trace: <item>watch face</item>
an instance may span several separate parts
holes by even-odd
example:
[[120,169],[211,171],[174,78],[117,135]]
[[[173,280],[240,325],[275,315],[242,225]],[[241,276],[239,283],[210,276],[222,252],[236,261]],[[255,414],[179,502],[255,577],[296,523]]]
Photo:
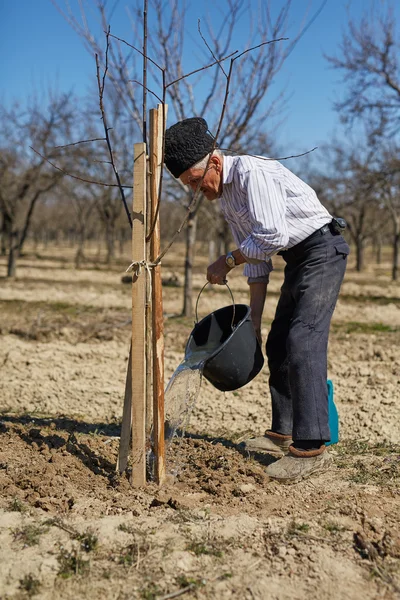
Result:
[[227,255],[226,260],[227,265],[232,268],[235,266],[235,260],[233,256],[231,255]]

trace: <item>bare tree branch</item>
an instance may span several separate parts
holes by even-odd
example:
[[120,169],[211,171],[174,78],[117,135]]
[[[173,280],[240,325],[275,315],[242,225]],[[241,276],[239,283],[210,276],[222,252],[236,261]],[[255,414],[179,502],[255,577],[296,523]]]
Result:
[[106,141],[106,138],[92,138],[94,139],[82,140],[64,145],[60,145],[53,147],[56,149],[63,149],[68,147],[75,146],[80,144],[93,142],[98,141]]
[[112,168],[116,179],[121,196],[125,211],[127,215],[130,226],[132,227],[132,219],[131,214],[128,208],[123,187],[121,183],[118,171],[115,164],[111,141],[109,136],[106,115],[105,113],[103,99],[105,82],[108,66],[108,60],[107,62],[109,43],[109,38],[110,34],[108,29],[106,40],[106,63],[102,81],[100,81],[100,71],[98,55],[95,56],[96,60],[97,77],[99,96],[99,105],[108,149]]
[[[68,172],[55,164],[43,155],[36,149],[31,146],[30,145],[30,149],[38,155],[55,169],[72,178],[84,182],[106,187],[119,187],[119,184],[112,184],[91,180],[74,175]],[[133,189],[133,186],[131,186],[120,184],[125,188],[129,189]]]

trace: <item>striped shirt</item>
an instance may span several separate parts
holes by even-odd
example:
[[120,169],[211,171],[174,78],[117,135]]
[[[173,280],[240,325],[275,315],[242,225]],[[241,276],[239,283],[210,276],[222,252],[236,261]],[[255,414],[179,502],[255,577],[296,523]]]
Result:
[[332,220],[331,215],[320,202],[314,190],[276,160],[267,160],[261,157],[241,156],[229,156],[223,155],[223,190],[220,199],[221,210],[231,229],[235,242],[245,258],[250,261],[244,267],[244,275],[250,278],[266,277],[272,269],[271,257],[279,251],[292,247]]

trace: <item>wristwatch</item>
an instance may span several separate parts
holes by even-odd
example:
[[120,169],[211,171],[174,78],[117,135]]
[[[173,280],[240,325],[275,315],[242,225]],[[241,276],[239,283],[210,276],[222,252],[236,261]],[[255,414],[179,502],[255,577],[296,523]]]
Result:
[[228,252],[225,259],[226,263],[229,268],[233,268],[236,266],[235,257],[234,257],[232,252]]

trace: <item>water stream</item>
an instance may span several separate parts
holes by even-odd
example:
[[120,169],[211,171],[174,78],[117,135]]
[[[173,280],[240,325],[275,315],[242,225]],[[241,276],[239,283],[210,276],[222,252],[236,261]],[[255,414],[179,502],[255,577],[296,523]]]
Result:
[[[165,427],[164,431],[166,447],[166,472],[176,477],[181,467],[181,460],[178,452],[172,452],[171,447],[174,438],[183,437],[188,426],[191,414],[196,404],[200,391],[203,374],[204,364],[219,345],[214,342],[186,352],[185,358],[179,365],[171,377],[165,390],[164,402],[165,418]],[[154,458],[153,452],[151,449],[148,454],[148,470],[151,477]]]
[[[184,359],[179,365],[173,374],[165,390],[164,400],[165,422],[164,432],[166,445],[166,469],[169,474],[176,475],[182,466],[179,449],[176,442],[183,437],[188,426],[190,417],[196,404],[200,391],[205,364],[218,350],[232,334],[242,317],[234,305],[225,309],[221,309],[216,313],[212,313],[195,326],[186,346]],[[148,472],[150,479],[153,471],[154,458],[152,438],[150,437],[149,443],[148,462]],[[196,319],[197,317],[197,304],[196,306]]]

